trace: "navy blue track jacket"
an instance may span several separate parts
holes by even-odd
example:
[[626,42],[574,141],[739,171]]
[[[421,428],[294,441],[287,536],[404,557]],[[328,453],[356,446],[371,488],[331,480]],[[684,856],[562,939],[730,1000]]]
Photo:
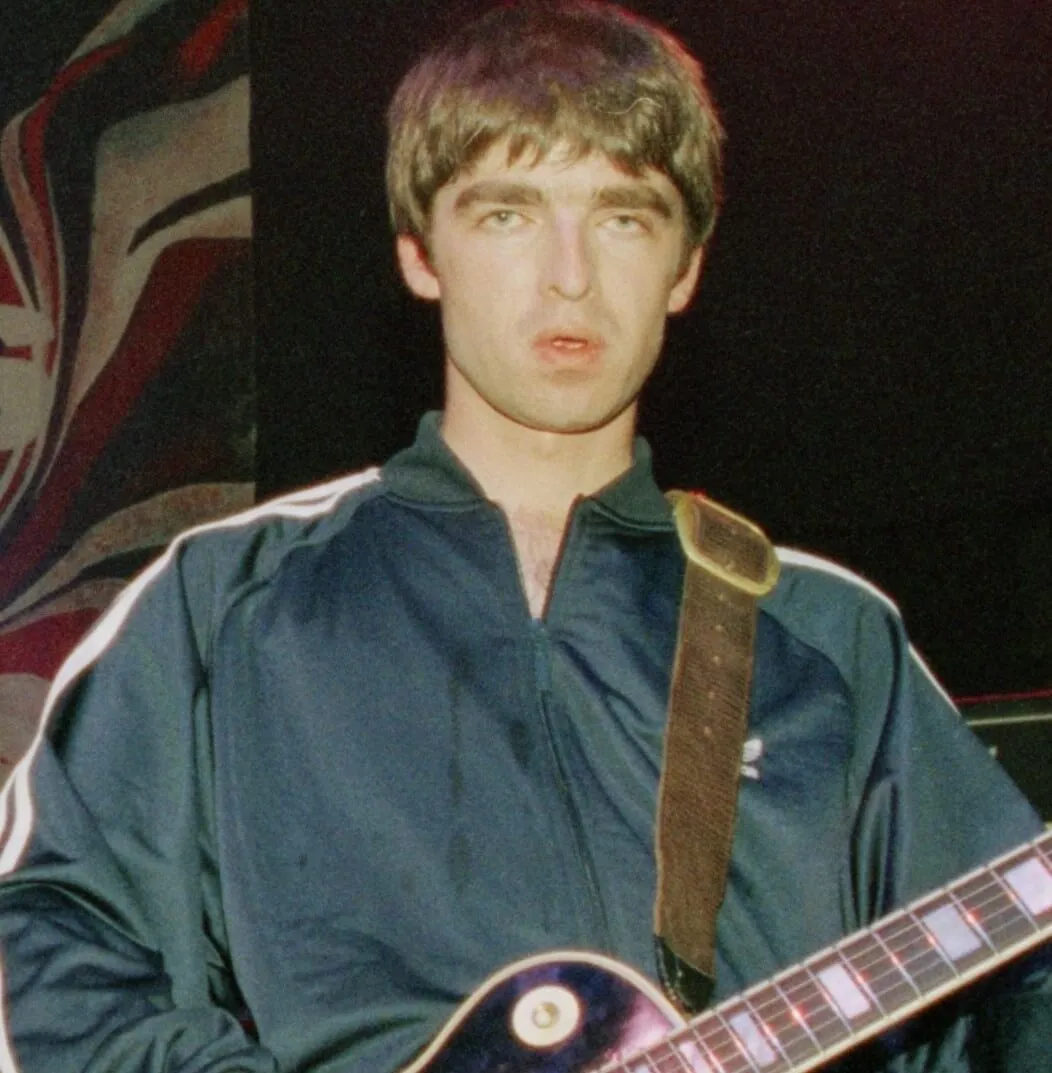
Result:
[[[506,521],[441,442],[437,415],[427,417],[415,445],[377,470],[300,493],[186,535],[126,590],[61,671],[42,733],[5,792],[0,894],[1,1073],[387,1073],[403,1067],[474,987],[506,961],[560,946],[606,951],[652,975],[653,817],[683,564],[668,505],[653,481],[646,444],[638,443],[634,468],[599,494],[576,503],[545,616],[530,618]],[[750,726],[733,859],[719,930],[719,992],[725,995],[757,981],[1039,831],[1034,813],[967,729],[908,644],[896,608],[859,579],[817,559],[785,552],[781,581],[760,610]],[[952,1017],[940,1044],[909,1037],[891,1069],[1001,1069],[969,1061],[968,1051],[997,1049],[995,1027],[977,1041],[972,1016]],[[1004,1037],[1031,1048],[1052,1038],[1047,996],[1029,994],[1006,1006]]]

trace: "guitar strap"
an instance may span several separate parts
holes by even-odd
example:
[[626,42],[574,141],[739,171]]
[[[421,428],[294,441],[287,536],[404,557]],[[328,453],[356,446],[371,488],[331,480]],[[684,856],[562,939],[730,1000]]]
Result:
[[771,542],[755,525],[707,499],[689,492],[668,492],[687,562],[669,701],[656,830],[657,891],[655,925],[659,972],[669,994],[689,1013],[707,1006],[714,988],[716,916],[723,899],[733,837],[740,766],[747,724],[758,599],[775,587],[780,567]]

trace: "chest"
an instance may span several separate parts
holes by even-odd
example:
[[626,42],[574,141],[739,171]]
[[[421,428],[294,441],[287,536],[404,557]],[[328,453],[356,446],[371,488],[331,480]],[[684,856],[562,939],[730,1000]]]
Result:
[[[651,921],[654,884],[652,828],[681,575],[675,542],[578,530],[561,550],[548,532],[529,561],[558,571],[544,620],[531,622],[524,612],[515,565],[501,520],[469,540],[451,517],[447,535],[428,529],[397,546],[387,534],[355,542],[356,554],[296,566],[326,579],[326,586],[294,584],[263,592],[226,623],[237,643],[215,647],[233,655],[211,675],[218,837],[236,973],[267,1040],[291,1040],[312,1009],[325,1007],[348,1037],[367,1039],[376,1020],[412,1025],[411,1054],[451,1010],[445,996],[464,995],[502,964],[541,950],[564,947],[603,949],[653,972]],[[757,809],[767,796],[751,783],[744,809],[731,909],[741,913],[728,979],[747,978],[777,962],[786,936],[771,937],[766,925],[803,900],[798,886],[768,882],[790,869],[761,845],[788,843],[787,828],[814,842],[832,810],[805,768],[775,795],[790,809]],[[762,723],[778,708],[789,742],[764,731],[761,776],[771,790],[795,737],[781,697],[763,698]],[[828,915],[834,890],[827,881],[807,905]],[[802,744],[794,751],[812,763],[818,752]]]
[[509,510],[507,515],[521,578],[531,615],[537,619],[543,614],[559,559],[564,537],[564,524],[561,518],[544,512],[521,509]]

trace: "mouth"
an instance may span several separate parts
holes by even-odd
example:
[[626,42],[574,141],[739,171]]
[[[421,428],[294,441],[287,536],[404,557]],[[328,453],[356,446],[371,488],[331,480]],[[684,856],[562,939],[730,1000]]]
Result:
[[589,333],[570,330],[555,330],[537,335],[533,341],[534,350],[543,358],[550,361],[568,361],[581,362],[594,360],[599,357],[605,347],[605,343],[601,336]]

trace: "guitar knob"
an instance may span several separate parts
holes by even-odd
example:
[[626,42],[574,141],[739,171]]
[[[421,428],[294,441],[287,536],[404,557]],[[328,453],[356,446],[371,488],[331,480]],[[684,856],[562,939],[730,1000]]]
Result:
[[526,1046],[537,1049],[550,1049],[561,1045],[575,1033],[581,1021],[582,1011],[580,1001],[570,989],[560,985],[543,985],[529,991],[516,1002],[511,1015],[511,1029],[516,1038]]

